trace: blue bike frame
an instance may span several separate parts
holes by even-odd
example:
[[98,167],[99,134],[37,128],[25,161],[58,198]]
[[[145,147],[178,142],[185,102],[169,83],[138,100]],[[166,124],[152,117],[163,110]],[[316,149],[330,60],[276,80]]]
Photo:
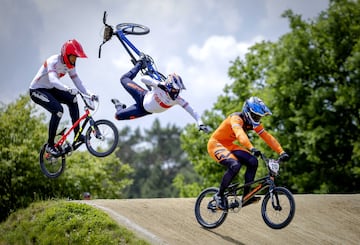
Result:
[[[105,26],[104,36],[104,40],[99,49],[99,57],[100,59],[101,46],[109,40],[110,40],[112,35],[116,35],[119,40],[131,58],[132,64],[136,64],[137,59],[135,58],[134,53],[139,57],[144,54],[146,58],[146,68],[140,71],[145,75],[147,75],[156,80],[160,81],[164,81],[166,78],[162,73],[158,71],[154,62],[151,56],[145,54],[135,47],[135,46],[125,35],[143,35],[149,33],[149,28],[142,25],[130,23],[124,23],[116,25],[116,31],[113,31],[113,28],[106,23],[106,12],[104,12],[103,22]],[[137,27],[141,27],[144,31],[141,33],[133,33],[123,30],[128,29],[133,29]]]

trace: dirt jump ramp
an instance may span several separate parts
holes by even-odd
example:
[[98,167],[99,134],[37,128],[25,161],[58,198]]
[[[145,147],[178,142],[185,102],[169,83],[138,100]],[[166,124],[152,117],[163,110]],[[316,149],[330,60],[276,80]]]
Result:
[[316,245],[323,244],[360,245],[360,194],[352,195],[295,195],[296,208],[295,217],[288,226],[280,230],[273,230],[265,224],[261,216],[261,202],[243,208],[237,213],[230,213],[225,221],[220,227],[210,230],[202,228],[197,222],[194,213],[195,198],[175,198],[106,200],[100,199],[81,201],[103,210],[120,224],[135,232],[141,237],[153,244],[169,244],[173,245],[194,244],[199,245],[204,244],[208,245],[217,244],[236,244],[240,245],[245,244],[287,244]]

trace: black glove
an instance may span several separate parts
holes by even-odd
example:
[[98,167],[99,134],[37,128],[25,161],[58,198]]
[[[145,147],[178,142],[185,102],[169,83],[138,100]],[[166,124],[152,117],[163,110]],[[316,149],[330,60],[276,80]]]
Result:
[[290,156],[285,152],[284,152],[280,155],[279,160],[282,162],[284,162],[289,160]]
[[261,151],[258,150],[254,147],[250,149],[251,153],[256,157],[260,156],[261,155]]
[[99,100],[99,96],[94,94],[92,95],[91,96],[91,100],[94,101],[98,102]]
[[199,125],[199,131],[204,131],[205,133],[209,133],[210,132],[209,128],[205,125]]
[[137,63],[141,63],[141,69],[146,69],[147,67],[147,59],[145,54],[141,53],[140,56],[139,61],[138,59]]

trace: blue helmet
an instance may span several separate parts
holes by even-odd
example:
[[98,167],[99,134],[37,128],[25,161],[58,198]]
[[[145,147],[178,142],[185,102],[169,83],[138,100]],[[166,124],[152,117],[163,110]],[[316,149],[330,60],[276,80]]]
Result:
[[246,100],[243,106],[243,112],[247,120],[255,127],[259,125],[260,125],[260,121],[262,117],[268,115],[272,115],[272,114],[268,107],[266,106],[262,100],[257,97],[250,97],[250,98]]
[[177,98],[180,92],[180,90],[185,89],[186,89],[184,85],[180,76],[174,73],[172,74],[170,74],[165,81],[165,85],[167,88],[168,93],[170,97],[174,100]]

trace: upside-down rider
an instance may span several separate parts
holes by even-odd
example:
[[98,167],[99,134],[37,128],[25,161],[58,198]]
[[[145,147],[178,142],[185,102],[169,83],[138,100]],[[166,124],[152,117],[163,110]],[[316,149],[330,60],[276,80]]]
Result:
[[147,59],[145,55],[142,55],[133,68],[121,77],[120,81],[122,85],[131,96],[132,96],[136,103],[128,107],[117,99],[111,99],[112,103],[114,103],[116,110],[115,118],[118,120],[127,120],[134,119],[155,113],[160,113],[165,111],[175,105],[179,105],[185,109],[196,121],[200,131],[209,132],[208,128],[202,121],[199,114],[192,108],[188,102],[179,95],[181,91],[185,89],[182,79],[180,76],[174,73],[169,75],[163,83],[149,77],[147,78],[141,78],[141,82],[153,89],[149,90],[145,89],[134,82],[134,79],[140,70],[146,68]]

